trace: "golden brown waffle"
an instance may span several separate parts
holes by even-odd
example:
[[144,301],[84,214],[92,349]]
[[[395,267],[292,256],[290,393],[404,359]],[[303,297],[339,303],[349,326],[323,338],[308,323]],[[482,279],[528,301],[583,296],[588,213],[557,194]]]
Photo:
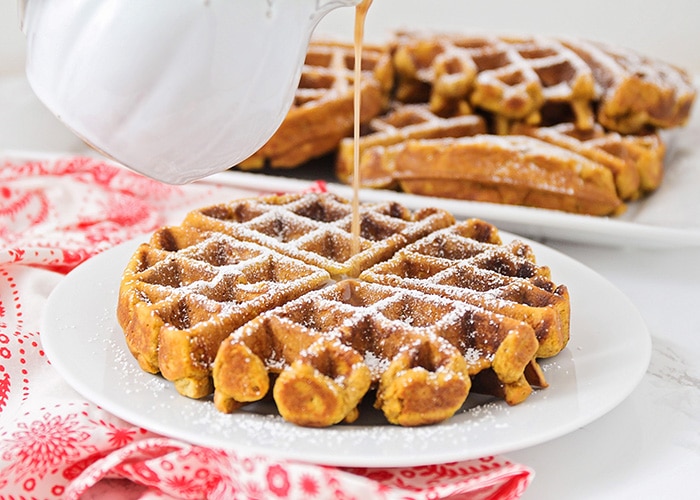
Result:
[[165,378],[174,382],[178,392],[197,399],[211,393],[210,365],[222,340],[234,329],[257,316],[262,312],[323,285],[331,279],[327,272],[252,243],[240,241],[223,234],[176,226],[164,228],[156,232],[148,243],[141,244],[124,271],[119,293],[118,316],[129,348],[145,371],[162,374]]
[[572,121],[579,130],[590,130],[596,121],[608,129],[622,133],[643,133],[650,128],[668,128],[682,125],[687,121],[696,93],[688,73],[669,64],[643,56],[632,51],[584,40],[546,37],[479,36],[433,33],[398,33],[394,57],[397,85],[396,98],[404,102],[429,102],[433,111],[439,114],[461,112],[471,108],[485,110],[494,115],[495,133],[506,134],[512,121],[536,125]]
[[[466,360],[457,347],[441,337],[447,332],[467,337],[464,307],[457,301],[439,301],[435,298],[388,287],[349,280],[310,294],[270,312],[238,330],[222,344],[214,365],[215,403],[223,412],[242,403],[260,400],[267,391],[270,373],[278,374],[272,393],[283,418],[301,425],[325,426],[356,418],[358,404],[373,384],[377,386],[377,406],[382,409],[390,422],[403,425],[418,425],[438,422],[450,417],[462,406],[469,392],[470,383]],[[251,390],[250,380],[260,381]]]
[[565,286],[557,286],[551,280],[550,269],[537,265],[531,248],[519,241],[503,245],[494,227],[482,221],[471,219],[435,232],[397,252],[392,259],[376,265],[361,274],[359,279],[399,287],[415,289],[464,301],[494,312],[510,316],[531,325],[536,335],[539,345],[536,356],[540,358],[555,356],[568,343],[570,310],[568,291]]
[[646,193],[657,189],[663,179],[665,145],[656,132],[642,135],[622,135],[616,132],[606,132],[598,123],[592,130],[579,130],[571,123],[562,123],[548,127],[534,127],[522,124],[515,124],[510,133],[531,136],[575,152],[610,169],[614,177],[618,195],[624,201],[634,200]]
[[681,69],[661,61],[649,58],[629,50],[591,41],[571,39],[563,39],[562,43],[575,52],[589,65],[594,75],[600,94],[597,116],[598,122],[608,129],[627,134],[644,132],[649,128],[669,128],[685,124],[688,119],[696,94],[690,75]]
[[[624,205],[617,195],[613,175],[606,167],[570,150],[528,136],[510,136],[478,135],[471,137],[418,140],[410,140],[394,147],[384,162],[384,171],[391,174],[389,186],[396,183],[404,192],[431,196],[547,208],[580,214],[599,215],[612,215],[624,210]],[[361,180],[366,173],[361,171]]]
[[[281,126],[269,141],[251,157],[239,165],[245,169],[259,169],[267,164],[273,167],[293,167],[311,159],[333,151],[342,138],[352,134],[354,115],[354,44],[316,40],[310,44],[293,104]],[[363,124],[385,109],[393,82],[393,70],[388,47],[365,45],[362,54],[361,105],[360,119]]]
[[521,356],[517,369],[511,368],[505,377],[503,369],[495,365],[471,365],[470,374],[474,383],[472,391],[495,395],[506,400],[510,404],[518,404],[530,395],[533,387],[546,387],[547,383],[535,359],[556,356],[569,341],[570,313],[569,295],[566,287],[552,283],[549,269],[536,265],[534,255],[529,247],[517,241],[503,246],[494,227],[478,220],[467,221],[437,232],[405,248],[388,261],[374,266],[361,275],[361,279],[393,286],[412,289],[469,303],[499,316],[503,315],[525,323],[532,329],[539,345],[535,354],[530,360]]
[[[432,112],[427,104],[403,105],[395,101],[392,111],[370,121],[359,141],[360,169],[361,182],[364,187],[383,188],[395,186],[393,158],[407,140],[470,136],[486,133],[486,124],[484,119],[477,115],[459,115],[442,117]],[[354,139],[346,138],[340,142],[336,162],[336,175],[342,182],[351,183],[354,172]]]
[[578,127],[586,129],[593,125],[593,114],[591,106],[596,94],[592,71],[579,56],[556,40],[543,37],[471,36],[452,34],[434,34],[402,33],[397,36],[394,60],[397,76],[397,99],[406,102],[424,101],[427,93],[431,108],[437,114],[454,113],[447,110],[478,108],[494,114],[497,133],[505,134],[512,119],[533,124],[540,123],[542,109],[568,107],[568,114],[573,116]]
[[349,201],[330,194],[294,194],[243,199],[193,211],[186,217],[184,224],[202,229],[224,233],[244,241],[251,241],[325,270],[335,279],[354,277],[373,264],[390,256],[398,249],[415,240],[438,229],[452,224],[455,218],[448,212],[437,209],[421,209],[413,212],[397,203],[391,202],[360,206],[360,251],[353,256],[351,227],[352,217],[352,205]]
[[117,313],[130,349],[144,370],[162,373],[184,395],[200,398],[214,390],[214,405],[226,413],[271,393],[283,418],[304,426],[325,426],[358,418],[358,405],[368,393],[375,394],[375,404],[391,423],[408,426],[435,423],[450,417],[463,405],[473,381],[476,390],[504,398],[510,405],[522,402],[536,386],[547,386],[535,358],[556,355],[568,342],[568,295],[564,286],[553,285],[548,268],[536,265],[531,249],[522,243],[503,244],[495,227],[476,219],[456,224],[452,215],[432,208],[411,212],[396,203],[362,205],[363,250],[354,258],[347,253],[350,203],[333,195],[315,194],[274,196],[236,201],[190,212],[181,226],[163,228],[136,250],[123,275]]
[[[588,130],[580,130],[571,122],[544,127],[515,123],[504,138],[486,135],[485,119],[477,115],[462,115],[442,117],[431,112],[426,104],[401,104],[395,101],[392,111],[371,121],[359,143],[361,185],[370,188],[402,188],[415,193],[429,193],[435,196],[492,201],[507,200],[511,203],[520,203],[588,214],[605,215],[616,213],[623,208],[622,202],[631,201],[657,188],[662,181],[665,147],[658,134],[628,135],[605,131],[598,123]],[[551,175],[558,175],[554,169],[557,164],[575,177],[579,167],[582,178],[600,169],[609,169],[614,183],[614,190],[607,181],[605,174],[594,174],[594,188],[600,191],[590,202],[578,203],[574,199],[591,189],[585,182],[561,177],[560,182],[569,182],[570,190],[559,185],[558,191],[569,193],[557,198],[552,194],[547,205],[542,204],[541,196],[527,200],[530,191],[552,190]],[[469,137],[476,136],[468,146],[450,141],[441,144],[441,157],[446,165],[438,170],[432,161],[424,164],[412,162],[413,170],[407,170],[406,160],[412,160],[406,149],[420,150],[424,146],[428,152],[436,143],[427,139]],[[541,157],[548,155],[552,158],[549,174],[540,175],[518,166],[512,175],[505,175],[508,161],[524,166],[530,162],[529,153],[523,153],[522,140],[513,136],[529,136],[555,147],[527,141],[527,149],[541,148]],[[340,144],[336,161],[336,175],[343,182],[352,183],[354,150],[353,139],[345,138]],[[477,144],[492,151],[466,161],[460,157],[460,150],[469,147],[477,154]],[[463,184],[450,186],[458,195],[442,192],[442,186],[450,179]],[[521,179],[528,174],[532,176],[527,182]],[[485,180],[492,173],[492,179]]]

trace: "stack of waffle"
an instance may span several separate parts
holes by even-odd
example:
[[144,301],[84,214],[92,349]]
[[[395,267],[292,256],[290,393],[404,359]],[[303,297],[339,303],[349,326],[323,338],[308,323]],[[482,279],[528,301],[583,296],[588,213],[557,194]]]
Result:
[[[653,192],[663,180],[665,146],[657,131],[685,124],[696,95],[690,77],[683,70],[629,51],[583,40],[541,37],[467,36],[451,34],[402,32],[385,46],[369,48],[365,84],[381,90],[374,106],[363,107],[360,158],[361,184],[366,187],[399,189],[417,194],[541,207],[582,214],[613,215],[623,212],[627,203]],[[311,147],[292,161],[277,161],[269,154],[269,165],[293,167],[331,151],[336,151],[336,175],[342,182],[352,182],[354,149],[348,124],[345,136],[334,145],[315,150]],[[290,127],[309,131],[318,117],[329,118],[326,113],[309,113],[305,123],[294,122],[294,108],[288,117]],[[263,167],[260,154],[245,166]],[[270,142],[285,141],[284,127]],[[302,78],[299,96],[308,91]],[[304,71],[318,72],[310,63]],[[348,115],[338,115],[337,120],[349,120]],[[315,59],[312,45],[309,62]]]
[[360,401],[370,398],[392,424],[411,426],[436,423],[449,418],[460,409],[471,391],[500,397],[510,404],[522,403],[535,388],[548,386],[536,359],[554,356],[566,346],[569,338],[569,298],[566,286],[553,283],[548,268],[537,264],[531,248],[519,241],[503,244],[496,228],[477,219],[457,223],[450,213],[436,209],[409,210],[396,203],[361,205],[361,250],[351,253],[352,203],[329,194],[305,194],[237,200],[191,212],[180,226],[162,228],[136,250],[122,276],[117,315],[128,346],[144,370],[164,376],[186,397],[203,398],[213,394],[215,406],[225,413],[272,395],[282,417],[298,425],[321,427],[356,420]]

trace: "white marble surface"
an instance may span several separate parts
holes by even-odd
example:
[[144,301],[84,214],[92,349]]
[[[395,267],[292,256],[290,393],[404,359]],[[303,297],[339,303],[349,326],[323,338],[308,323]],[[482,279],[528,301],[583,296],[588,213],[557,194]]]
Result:
[[[649,370],[638,387],[623,403],[598,420],[566,436],[541,445],[507,454],[514,460],[532,467],[537,474],[524,499],[579,499],[602,498],[617,499],[698,498],[697,475],[700,468],[700,322],[696,316],[700,302],[700,247],[658,250],[582,245],[559,241],[544,242],[582,262],[612,282],[632,300],[645,320],[653,339],[653,352]],[[0,151],[20,149],[41,152],[84,153],[87,149],[36,101],[22,76],[0,79]]]
[[606,277],[632,300],[644,318],[652,336],[653,350],[650,366],[640,385],[622,404],[600,419],[574,433],[546,444],[508,454],[515,460],[533,466],[537,476],[524,499],[585,499],[596,498],[623,499],[698,498],[697,475],[700,468],[700,323],[695,316],[700,298],[700,248],[658,251],[584,246],[553,242],[546,243],[575,258]]

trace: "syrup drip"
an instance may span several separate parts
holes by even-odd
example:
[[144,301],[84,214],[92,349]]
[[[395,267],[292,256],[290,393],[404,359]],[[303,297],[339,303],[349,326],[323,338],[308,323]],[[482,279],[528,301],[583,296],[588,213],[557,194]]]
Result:
[[360,226],[359,191],[360,187],[359,156],[360,117],[361,107],[361,93],[362,49],[363,45],[365,20],[367,12],[373,0],[362,0],[356,7],[355,15],[354,34],[354,117],[353,126],[353,186],[351,236],[351,254],[356,255],[360,250]]

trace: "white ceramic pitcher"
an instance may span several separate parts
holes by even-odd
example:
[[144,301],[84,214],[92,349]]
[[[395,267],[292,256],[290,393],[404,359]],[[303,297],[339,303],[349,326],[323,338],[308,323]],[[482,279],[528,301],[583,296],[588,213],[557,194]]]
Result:
[[27,41],[27,75],[34,92],[53,113],[87,143],[104,154],[145,175],[173,184],[185,183],[229,168],[259,149],[276,130],[291,106],[310,36],[321,18],[336,7],[356,5],[360,0],[19,0],[20,18]]

